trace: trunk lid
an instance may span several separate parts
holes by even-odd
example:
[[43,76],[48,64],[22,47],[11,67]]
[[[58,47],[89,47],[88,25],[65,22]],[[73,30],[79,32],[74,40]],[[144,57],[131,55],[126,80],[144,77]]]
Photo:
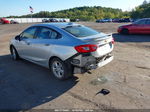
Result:
[[112,38],[112,34],[106,34],[102,33],[95,35],[86,37],[78,38],[85,42],[89,43],[90,42],[97,42],[108,39],[108,38]]
[[92,54],[93,56],[99,58],[97,57],[101,57],[111,52],[112,52],[112,51],[114,47],[114,45],[112,43],[113,37],[112,39],[112,34],[108,34],[100,33],[100,34],[92,36],[81,38],[80,39],[87,44],[94,44],[98,46],[97,50],[94,52],[92,52]]

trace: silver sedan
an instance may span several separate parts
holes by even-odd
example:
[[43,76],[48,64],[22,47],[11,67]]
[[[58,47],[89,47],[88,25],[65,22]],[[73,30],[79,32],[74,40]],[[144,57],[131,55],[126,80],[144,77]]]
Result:
[[79,24],[69,23],[50,23],[46,24],[39,24],[33,25],[28,28],[14,38],[10,41],[10,49],[11,55],[14,60],[17,60],[21,58],[32,62],[48,68],[50,69],[52,74],[58,79],[63,80],[68,78],[72,76],[77,73],[84,73],[90,70],[95,69],[99,67],[101,67],[107,64],[113,60],[113,56],[111,53],[114,47],[114,41],[112,37],[112,35],[108,35],[94,30],[85,26]]

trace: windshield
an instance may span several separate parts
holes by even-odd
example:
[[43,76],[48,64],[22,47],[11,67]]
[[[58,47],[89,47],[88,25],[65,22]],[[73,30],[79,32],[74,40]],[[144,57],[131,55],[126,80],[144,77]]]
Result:
[[85,37],[95,35],[100,33],[90,28],[83,26],[70,26],[63,29],[68,32],[77,37]]

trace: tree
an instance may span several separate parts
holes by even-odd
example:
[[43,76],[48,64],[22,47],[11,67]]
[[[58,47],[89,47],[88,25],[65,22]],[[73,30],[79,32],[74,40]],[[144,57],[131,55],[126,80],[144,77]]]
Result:
[[143,5],[148,4],[147,0],[144,0]]
[[140,18],[150,18],[150,12],[149,14],[150,10],[150,3],[146,3],[148,4],[143,4],[135,8],[136,9],[131,12],[131,17],[133,18],[137,18],[135,19]]
[[[123,11],[119,9],[109,8],[99,6],[89,7],[86,6],[82,7],[78,7],[70,9],[58,11],[52,12],[44,11],[38,12],[40,13],[33,14],[33,17],[40,18],[70,18],[72,20],[81,19],[79,20],[88,21],[93,21],[97,19],[112,18],[124,17],[124,13]],[[29,17],[32,15],[22,15],[24,16],[19,16],[22,17]]]

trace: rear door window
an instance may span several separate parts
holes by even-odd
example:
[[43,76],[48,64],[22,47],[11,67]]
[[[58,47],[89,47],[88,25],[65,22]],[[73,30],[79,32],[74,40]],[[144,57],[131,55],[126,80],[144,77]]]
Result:
[[37,37],[39,39],[57,39],[61,37],[59,33],[51,29],[43,27],[41,27],[41,29],[38,34]]

